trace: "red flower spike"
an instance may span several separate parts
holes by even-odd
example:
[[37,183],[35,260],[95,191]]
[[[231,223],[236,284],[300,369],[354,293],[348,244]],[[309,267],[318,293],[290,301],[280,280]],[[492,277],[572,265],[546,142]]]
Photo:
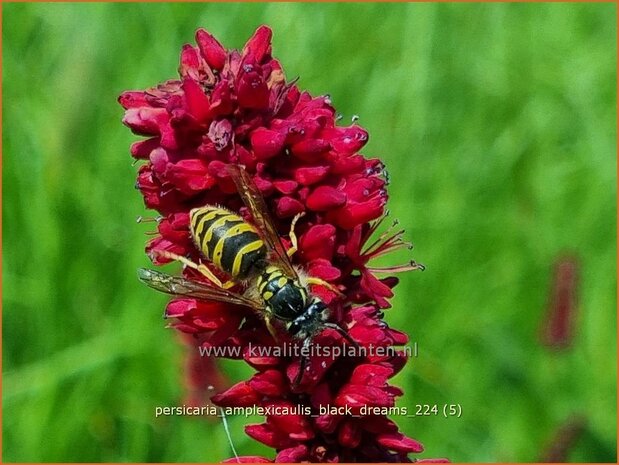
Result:
[[[160,212],[156,234],[145,248],[156,266],[171,261],[160,253],[168,251],[207,265],[223,282],[230,278],[210,265],[189,235],[189,211],[206,204],[219,205],[250,219],[228,170],[228,165],[242,165],[262,194],[278,231],[289,248],[293,242],[288,235],[293,217],[303,212],[295,227],[299,249],[291,258],[303,277],[320,278],[334,287],[311,284],[309,290],[329,305],[330,321],[338,324],[357,344],[393,350],[385,355],[349,356],[310,355],[306,360],[300,383],[293,383],[302,366],[300,357],[274,355],[273,350],[300,343],[289,336],[280,321],[274,320],[276,339],[253,310],[238,305],[180,297],[171,301],[165,310],[171,326],[184,334],[195,349],[219,349],[227,358],[242,360],[258,372],[211,397],[212,403],[224,407],[302,407],[308,410],[287,415],[268,412],[264,424],[246,426],[247,435],[276,450],[272,455],[277,462],[409,462],[408,454],[422,452],[422,445],[400,433],[396,424],[383,415],[355,416],[320,411],[321,405],[348,407],[358,414],[363,406],[390,407],[403,392],[387,381],[404,367],[407,358],[395,348],[408,342],[407,335],[386,326],[379,308],[388,308],[397,280],[392,273],[423,268],[415,263],[375,269],[371,259],[409,245],[402,240],[403,232],[389,229],[374,239],[384,217],[387,198],[383,164],[377,159],[367,159],[358,153],[368,141],[368,131],[357,125],[337,127],[336,113],[328,97],[314,97],[286,79],[280,63],[271,56],[271,29],[261,26],[241,51],[225,49],[211,34],[200,28],[196,33],[197,46],[187,45],[182,48],[178,78],[144,91],[127,91],[118,100],[126,110],[123,121],[134,133],[148,137],[131,145],[131,156],[145,163],[139,168],[137,184],[147,207]],[[335,331],[327,328],[312,339],[312,347],[345,348],[351,344]],[[201,366],[213,371],[216,365],[195,363],[195,354],[190,365],[194,397],[205,393]],[[228,459],[225,463],[270,462],[268,458],[251,456]],[[207,281],[196,271],[185,266],[182,273],[188,280]],[[236,284],[234,291],[243,293],[253,282]]]

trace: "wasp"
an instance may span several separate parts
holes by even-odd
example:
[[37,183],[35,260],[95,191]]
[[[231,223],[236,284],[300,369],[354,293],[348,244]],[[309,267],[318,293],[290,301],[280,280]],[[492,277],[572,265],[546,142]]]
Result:
[[[251,178],[243,168],[229,164],[228,170],[245,205],[251,214],[254,223],[247,222],[239,215],[223,207],[208,205],[190,210],[190,232],[195,244],[206,260],[219,270],[230,276],[230,281],[223,282],[203,263],[198,264],[185,257],[164,251],[158,253],[162,256],[178,261],[200,273],[208,280],[209,284],[148,269],[138,269],[138,277],[146,284],[155,289],[169,294],[230,303],[249,307],[259,313],[264,319],[271,334],[276,335],[270,320],[275,319],[282,323],[289,334],[295,338],[303,341],[304,353],[310,345],[313,338],[328,327],[335,330],[352,345],[359,346],[342,327],[329,321],[328,305],[309,291],[309,285],[322,285],[341,295],[335,287],[320,279],[308,276],[292,264],[291,259],[298,246],[294,228],[302,213],[293,218],[289,235],[291,246],[287,251],[270,216],[264,199]],[[299,385],[307,362],[307,357],[303,357],[294,384]],[[240,283],[245,283],[245,292],[239,294],[230,289]]]

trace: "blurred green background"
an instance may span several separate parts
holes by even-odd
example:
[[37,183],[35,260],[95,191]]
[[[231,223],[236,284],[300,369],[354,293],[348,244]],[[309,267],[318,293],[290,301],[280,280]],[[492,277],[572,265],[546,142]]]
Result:
[[[185,417],[154,418],[154,407],[183,404],[183,347],[160,318],[167,298],[139,284],[135,269],[148,263],[143,251],[148,225],[136,224],[136,217],[145,213],[140,196],[133,188],[136,170],[127,149],[136,138],[120,122],[122,111],[115,98],[125,89],[142,89],[175,76],[180,49],[202,25],[228,47],[239,48],[262,22],[274,29],[274,55],[280,59],[289,78],[300,76],[300,85],[315,95],[329,93],[347,125],[355,113],[372,136],[364,154],[383,158],[391,173],[390,208],[415,244],[414,258],[428,266],[427,272],[404,275],[387,318],[393,327],[406,329],[421,352],[393,382],[406,390],[398,405],[461,403],[462,418],[395,418],[405,432],[425,444],[424,457],[447,457],[456,462],[538,461],[561,427],[576,414],[587,424],[568,450],[569,461],[616,461],[616,4],[3,4],[3,8],[3,274],[3,460],[39,462],[153,461],[212,462],[231,456],[221,422]],[[581,274],[573,346],[555,353],[540,344],[539,333],[546,317],[555,259],[567,251],[578,257]],[[233,441],[240,454],[273,454],[244,435],[245,418],[230,418]],[[240,363],[225,364],[230,381],[241,380],[249,371]]]

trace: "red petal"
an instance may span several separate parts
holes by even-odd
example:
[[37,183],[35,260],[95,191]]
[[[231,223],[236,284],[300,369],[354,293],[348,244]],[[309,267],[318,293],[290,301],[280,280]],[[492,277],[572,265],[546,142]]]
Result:
[[257,159],[261,160],[270,158],[280,153],[283,148],[285,140],[285,136],[275,131],[269,130],[265,128],[259,128],[251,133],[250,139],[252,148]]
[[249,151],[239,144],[235,144],[236,153],[238,157],[238,161],[243,165],[249,170],[253,170],[257,164],[257,160],[253,152]]
[[354,173],[358,173],[362,171],[365,165],[365,160],[363,156],[359,155],[354,155],[352,156],[348,155],[344,156],[338,155],[335,159],[331,161],[332,173],[335,174],[344,175]]
[[188,248],[182,245],[164,238],[162,237],[156,237],[147,243],[145,250],[155,265],[160,265],[172,262],[172,260],[153,253],[153,251],[164,251],[182,255],[188,254]]
[[329,166],[314,166],[312,167],[306,167],[297,169],[294,174],[296,180],[299,184],[304,185],[309,185],[317,183],[325,177],[329,171]]
[[183,46],[181,53],[179,71],[180,76],[184,78],[189,77],[197,80],[200,76],[201,59],[198,50],[194,47],[188,44]]
[[307,205],[311,210],[318,211],[325,211],[334,209],[340,207],[346,203],[347,197],[345,193],[331,186],[318,186],[315,190],[311,192],[307,199]]
[[255,71],[248,72],[244,72],[237,83],[236,89],[238,102],[241,107],[260,110],[267,108],[269,104],[269,99],[270,93],[267,85],[263,78]]
[[390,407],[395,405],[394,398],[382,389],[374,386],[363,386],[354,384],[356,385],[347,385],[341,389],[335,400],[335,404],[339,406],[344,406],[348,405],[352,408],[359,408],[365,405],[383,407]]
[[342,420],[343,416],[329,415],[321,415],[314,420],[316,426],[318,430],[328,434],[332,434],[334,432],[338,425]]
[[182,86],[185,97],[185,101],[188,113],[194,117],[199,122],[204,122],[210,118],[210,103],[208,98],[197,82],[190,78],[184,78]]
[[126,111],[123,120],[123,124],[127,125],[134,133],[142,135],[161,135],[164,131],[169,122],[169,116],[165,108],[139,107],[141,108],[131,108]]
[[210,188],[215,184],[215,180],[208,172],[208,166],[204,161],[197,159],[184,159],[175,164],[169,164],[167,172],[167,177],[180,190],[185,193],[190,194]]
[[197,308],[197,304],[196,300],[192,299],[176,299],[169,302],[166,308],[165,312],[165,316],[169,318],[180,317],[185,315],[193,311]]
[[273,429],[269,424],[256,424],[254,425],[246,425],[245,430],[246,434],[258,441],[272,448],[281,449],[293,446],[295,442],[293,441],[285,434]]
[[345,154],[353,154],[359,151],[368,141],[368,134],[366,130],[358,126],[355,125],[343,128],[339,127],[323,131],[323,136],[328,140],[335,151]]
[[159,223],[158,229],[162,236],[168,239],[181,243],[186,242],[189,238],[189,214],[184,212],[170,215]]
[[338,432],[338,442],[343,446],[349,448],[353,448],[357,447],[360,443],[362,435],[362,431],[359,426],[357,421],[348,420],[343,423]]
[[279,452],[276,457],[275,460],[276,463],[300,463],[308,460],[307,454],[308,450],[307,446],[303,445],[298,445],[298,446],[285,449]]
[[388,434],[382,434],[377,436],[378,443],[391,450],[403,452],[411,452],[418,453],[423,451],[423,446],[418,442],[400,433],[392,433]]
[[258,63],[262,62],[263,58],[270,56],[272,31],[269,27],[263,25],[259,27],[248,41],[244,47],[242,55],[243,57],[250,56]]
[[[291,413],[288,414],[270,415],[268,417],[269,422],[275,427],[281,431],[286,433],[292,438],[296,440],[303,441],[311,439],[314,435],[309,421],[303,415]],[[263,405],[267,407],[271,406],[279,409],[286,408],[289,412],[293,412],[294,410],[299,408],[298,404],[294,404],[287,401],[277,401]]]
[[232,91],[230,87],[230,83],[225,80],[221,80],[215,87],[211,95],[211,112],[214,117],[222,115],[226,115],[232,113],[234,106],[232,99]]
[[259,355],[252,357],[249,350],[244,353],[243,357],[245,361],[253,367],[259,370],[264,370],[265,368],[278,366],[282,360],[278,357],[272,356],[270,357]]
[[197,29],[195,38],[203,58],[212,69],[221,70],[225,64],[226,56],[226,52],[222,45],[209,33],[203,29]]
[[369,222],[378,218],[383,214],[386,201],[386,197],[380,197],[364,203],[354,204],[348,204],[338,209],[331,212],[328,218],[329,221],[345,229],[352,229],[358,225]]
[[275,397],[282,396],[286,390],[286,385],[284,375],[278,370],[271,369],[253,376],[249,383],[252,388],[260,394]]
[[248,407],[256,405],[260,401],[260,397],[250,386],[248,382],[241,382],[234,385],[225,391],[215,395],[210,399],[217,405],[222,406],[231,406]]
[[145,93],[141,91],[126,91],[121,94],[118,99],[119,103],[126,109],[142,107],[146,107],[150,106],[146,99]]
[[305,139],[291,146],[291,153],[295,156],[305,161],[312,161],[318,159],[324,153],[328,151],[331,147],[328,141],[321,139]]
[[364,417],[363,424],[363,429],[371,433],[375,434],[398,433],[398,426],[391,420],[384,416],[380,416],[372,415]]
[[321,405],[327,405],[331,403],[332,397],[329,386],[328,382],[322,382],[315,387],[312,394],[310,399],[311,405],[317,408]]
[[329,260],[319,258],[309,263],[308,267],[308,271],[311,276],[319,278],[329,282],[337,280],[341,275],[341,271],[336,267],[331,264]]
[[288,196],[284,196],[279,199],[277,203],[276,209],[276,213],[279,218],[284,218],[291,217],[305,210],[305,208],[303,204],[297,200]]
[[264,196],[268,196],[272,194],[273,190],[273,186],[272,182],[267,179],[263,178],[259,175],[255,175],[253,180],[256,186]]
[[299,242],[300,250],[301,250],[306,261],[311,261],[319,258],[323,258],[329,260],[332,258],[334,250],[336,229],[332,224],[321,224],[312,226],[301,238]]
[[349,382],[352,384],[357,384],[370,386],[381,387],[385,385],[388,378],[393,375],[393,370],[387,367],[371,364],[362,364],[355,368]]
[[362,288],[372,299],[376,300],[377,304],[382,308],[388,308],[392,306],[387,299],[393,297],[393,293],[392,289],[376,277],[371,272],[367,271],[362,273],[362,276],[360,284]]
[[202,330],[192,325],[187,324],[183,323],[173,323],[168,326],[183,333],[190,334],[197,334],[201,332],[202,332]]
[[298,183],[294,181],[290,180],[282,180],[280,181],[275,181],[274,180],[273,185],[277,190],[283,194],[287,195],[291,194],[295,191],[298,186]]
[[159,140],[157,137],[139,141],[132,144],[130,151],[132,156],[137,159],[148,159],[151,152],[155,149],[159,147]]

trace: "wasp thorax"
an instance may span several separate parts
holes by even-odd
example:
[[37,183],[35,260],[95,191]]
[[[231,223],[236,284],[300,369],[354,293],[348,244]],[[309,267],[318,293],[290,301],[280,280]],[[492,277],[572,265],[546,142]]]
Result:
[[304,312],[308,299],[308,291],[296,280],[284,275],[283,271],[275,266],[268,266],[260,276],[258,280],[258,289],[261,297],[265,302],[275,317],[284,320],[289,321],[294,319]]
[[328,308],[324,302],[315,297],[302,313],[293,320],[288,327],[289,333],[294,336],[303,339],[314,335],[324,328],[324,322],[326,318]]

